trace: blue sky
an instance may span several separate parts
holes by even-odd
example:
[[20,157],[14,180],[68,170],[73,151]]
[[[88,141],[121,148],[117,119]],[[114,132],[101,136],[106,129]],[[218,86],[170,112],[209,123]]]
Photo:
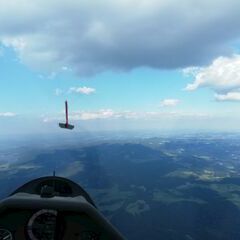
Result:
[[[0,130],[3,134],[29,132],[59,132],[57,125],[64,117],[63,110],[65,99],[69,102],[71,120],[77,126],[76,131],[89,130],[157,129],[162,130],[239,130],[240,110],[240,69],[239,42],[240,32],[235,21],[240,20],[236,8],[240,9],[238,1],[231,1],[227,4],[221,3],[217,12],[215,8],[215,0],[210,7],[207,1],[194,8],[190,2],[184,0],[176,17],[175,13],[178,6],[176,1],[139,1],[139,13],[135,15],[133,5],[136,1],[126,1],[122,4],[103,0],[97,11],[94,5],[81,0],[79,5],[71,1],[62,3],[42,1],[31,2],[22,0],[22,7],[17,11],[19,4],[16,0],[10,7],[3,5],[0,11],[0,41],[1,45],[0,64],[0,124]],[[15,20],[11,19],[6,9],[17,16]],[[123,12],[127,14],[125,19],[121,18]],[[69,12],[62,12],[67,5]],[[224,31],[221,26],[229,24]],[[110,15],[111,11],[115,11],[116,16]],[[81,10],[86,14],[82,18]],[[205,16],[205,22],[199,17]],[[188,13],[196,11],[195,15]],[[169,17],[165,12],[169,10]],[[44,18],[46,27],[42,22]]]

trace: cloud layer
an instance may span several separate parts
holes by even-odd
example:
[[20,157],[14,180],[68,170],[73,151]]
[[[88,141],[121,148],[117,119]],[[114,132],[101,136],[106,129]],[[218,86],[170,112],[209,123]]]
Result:
[[[144,112],[128,111],[115,111],[112,109],[99,109],[101,110],[93,111],[80,111],[72,112],[69,116],[69,120],[72,121],[81,121],[98,120],[102,119],[103,120],[120,120],[118,119],[125,120],[123,119],[132,120],[155,120],[162,119],[160,120],[173,119],[203,119],[212,117],[210,115],[206,113],[182,112],[170,111],[172,112],[149,111]],[[48,122],[52,122],[61,121],[63,118],[63,116],[58,116],[48,117],[44,116],[43,118],[43,122],[47,123]]]
[[180,2],[176,0],[124,0],[120,1],[108,0],[94,1],[81,0],[77,1],[73,0],[33,0],[0,0],[0,41],[6,46],[14,48],[22,62],[36,69],[52,72],[60,71],[64,68],[70,68],[81,75],[95,74],[107,70],[121,70],[125,71],[144,66],[155,68],[179,68],[204,64],[215,57],[227,54],[232,51],[226,45],[240,36],[239,19],[240,2],[235,0],[224,1],[214,0],[205,0],[201,1],[185,0]]

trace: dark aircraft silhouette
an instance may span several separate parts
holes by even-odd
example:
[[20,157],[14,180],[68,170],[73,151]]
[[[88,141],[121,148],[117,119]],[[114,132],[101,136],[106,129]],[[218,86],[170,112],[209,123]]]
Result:
[[86,191],[85,191],[77,184],[65,178],[52,176],[35,179],[20,187],[8,197],[0,202],[0,240],[25,240],[86,240],[120,240],[124,239],[121,235],[101,214],[97,209],[94,203]]
[[65,111],[66,119],[66,123],[59,123],[59,125],[62,129],[63,128],[71,130],[75,127],[74,126],[68,123],[68,104],[66,100],[65,102]]

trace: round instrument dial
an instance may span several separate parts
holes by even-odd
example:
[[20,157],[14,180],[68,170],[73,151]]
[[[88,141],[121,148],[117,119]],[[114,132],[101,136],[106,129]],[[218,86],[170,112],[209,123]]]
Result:
[[56,232],[57,218],[57,211],[53,210],[43,209],[33,214],[28,223],[27,227],[27,231],[28,235],[31,240],[50,240],[55,239]]

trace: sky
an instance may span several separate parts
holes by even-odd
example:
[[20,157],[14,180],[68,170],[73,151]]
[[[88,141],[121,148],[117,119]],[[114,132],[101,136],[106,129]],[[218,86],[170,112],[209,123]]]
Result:
[[41,133],[55,133],[63,130],[58,128],[58,123],[64,121],[64,101],[68,100],[70,121],[76,126],[75,131],[130,130],[164,130],[178,131],[182,130],[207,131],[240,131],[240,111],[240,2],[236,0],[223,1],[219,0],[201,1],[185,0],[181,1],[173,0],[95,0],[91,1],[81,0],[0,0],[0,134]]

